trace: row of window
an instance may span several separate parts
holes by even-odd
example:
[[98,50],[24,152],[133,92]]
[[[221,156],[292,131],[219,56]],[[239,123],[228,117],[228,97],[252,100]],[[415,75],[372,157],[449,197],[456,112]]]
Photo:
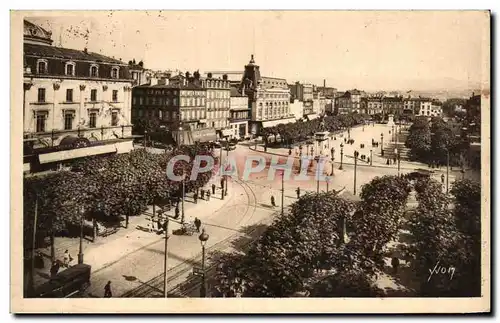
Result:
[[272,108],[271,107],[267,107],[264,109],[261,108],[263,107],[259,107],[257,111],[257,117],[276,117],[282,115],[288,115],[289,111],[288,106],[282,106],[278,107],[276,106]]
[[[44,111],[35,113],[36,123],[36,128],[35,130],[37,133],[42,132],[46,132],[46,127],[48,115],[48,112]],[[64,111],[64,130],[72,130],[74,122],[75,116],[75,111]],[[89,113],[89,123],[88,128],[97,128],[97,119],[98,113],[94,111]],[[117,111],[113,111],[111,115],[111,126],[118,126],[119,119]]]
[[[181,91],[180,95],[183,96],[205,96],[205,92],[203,91],[187,91],[183,90],[185,91]],[[170,94],[170,91],[167,91],[168,94]],[[174,92],[174,96],[176,93],[177,92]]]
[[213,87],[218,88],[229,87],[229,83],[227,82],[216,80],[207,80],[206,83],[206,87],[210,88]]
[[[48,61],[44,59],[39,59],[37,62],[37,74],[48,74]],[[75,76],[76,63],[72,62],[65,62],[65,75],[70,76]],[[99,77],[99,66],[96,64],[91,64],[89,71],[89,77]],[[114,66],[111,70],[110,77],[115,79],[119,79],[119,66]]]
[[230,91],[227,90],[223,91],[214,91],[208,90],[207,93],[207,98],[210,99],[229,99],[230,97]]
[[[45,103],[46,101],[46,89],[44,88],[38,88],[38,102],[41,103]],[[74,102],[74,90],[72,89],[66,89],[66,98],[65,102],[70,102],[68,103]],[[97,93],[97,89],[91,89],[91,94],[90,101],[95,102],[98,100]],[[118,90],[112,90],[112,101],[114,102],[118,102]]]

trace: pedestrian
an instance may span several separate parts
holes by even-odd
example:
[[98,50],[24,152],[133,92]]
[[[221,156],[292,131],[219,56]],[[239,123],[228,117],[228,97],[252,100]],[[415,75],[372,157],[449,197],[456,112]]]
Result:
[[296,191],[297,195],[297,199],[301,198],[300,197],[300,187],[297,187]]
[[205,190],[202,189],[200,193],[201,195],[201,199],[204,200],[205,194]]
[[197,204],[198,198],[198,194],[195,192],[193,196],[193,197],[195,204]]
[[370,158],[368,156],[367,160],[367,163],[370,163]]
[[221,186],[222,191],[224,188],[224,180],[225,179],[221,178],[220,182]]
[[208,190],[206,191],[207,201],[210,201],[210,195],[211,197],[210,190]]
[[275,200],[274,196],[271,196],[271,204],[273,208],[276,207]]
[[397,274],[397,272],[399,264],[399,259],[397,257],[393,257],[391,261],[391,266],[392,264],[394,274]]
[[194,221],[195,226],[197,230],[197,232],[200,232],[201,222],[201,220],[196,217]]
[[50,272],[51,278],[54,278],[57,274],[60,268],[59,260],[58,262],[57,260],[53,262],[51,268],[50,267]]
[[386,165],[389,165],[389,159],[386,160]]
[[212,184],[212,194],[215,194],[216,186],[215,184]]
[[178,204],[175,208],[175,219],[178,219],[179,217],[179,213],[180,213]]
[[111,298],[112,296],[111,285],[111,281],[108,281],[104,288],[104,297],[107,298]]
[[344,143],[347,143],[347,138],[344,138]]
[[393,159],[393,164],[396,164],[397,159],[396,155]]
[[69,252],[70,251],[66,250],[63,257],[63,263],[65,267],[69,268],[70,266],[70,264],[73,259],[69,253]]
[[441,181],[444,185],[445,180],[445,176],[443,173],[441,176]]
[[157,234],[161,234],[162,232],[162,224],[159,218],[156,222],[157,224]]

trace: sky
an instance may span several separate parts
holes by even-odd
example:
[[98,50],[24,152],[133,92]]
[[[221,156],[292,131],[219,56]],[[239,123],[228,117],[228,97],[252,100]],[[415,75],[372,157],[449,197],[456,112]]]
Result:
[[430,90],[478,88],[482,82],[490,74],[483,63],[489,59],[489,22],[487,14],[480,12],[408,11],[404,12],[384,11],[144,11],[91,11],[87,12],[46,13],[37,13],[27,19],[53,32],[54,45],[92,51],[128,61],[132,59],[143,60],[146,68],[157,69],[177,69],[183,71],[242,71],[253,53],[263,76],[287,78],[288,83],[299,81],[322,85],[325,78],[327,85],[345,90],[355,88],[371,91],[382,90]]

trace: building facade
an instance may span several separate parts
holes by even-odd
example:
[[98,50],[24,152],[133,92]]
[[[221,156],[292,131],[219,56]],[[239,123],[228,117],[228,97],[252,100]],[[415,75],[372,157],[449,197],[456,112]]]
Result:
[[418,115],[423,116],[431,116],[432,106],[432,99],[428,98],[419,98],[418,103]]
[[249,135],[248,122],[250,119],[250,111],[249,104],[247,96],[239,92],[236,88],[231,88],[230,107],[230,115],[229,119],[231,132],[231,138],[247,138]]
[[361,92],[356,89],[351,91],[347,91],[340,96],[335,99],[335,105],[337,110],[339,114],[360,113],[361,109]]
[[[132,149],[131,132],[131,92],[132,82],[127,64],[119,60],[90,52],[52,46],[51,33],[29,21],[24,21],[24,94],[23,98],[25,153],[31,156],[24,165],[30,168],[35,164],[38,169],[51,168],[55,165],[60,166],[72,159],[91,155],[115,152],[127,152]],[[87,148],[84,153],[79,148]]]
[[363,98],[362,101],[362,113],[368,114],[369,115],[382,114],[383,112],[383,107],[382,98],[380,97],[369,97],[367,98]]
[[208,126],[217,130],[220,137],[226,137],[231,135],[229,121],[230,113],[231,87],[227,75],[225,75],[221,78],[214,78],[212,74],[208,73],[206,78],[201,80],[201,86],[206,89],[206,102],[207,120]]
[[252,134],[259,134],[262,128],[270,127],[282,123],[295,122],[295,117],[291,114],[289,105],[290,101],[290,90],[285,79],[278,78],[262,77],[260,73],[260,67],[256,65],[252,54],[250,62],[246,65],[244,75],[240,87],[240,91],[249,97],[249,105],[251,109],[251,120],[250,124]]
[[399,96],[389,97],[391,96],[385,96],[387,97],[383,97],[382,101],[384,114],[401,115],[402,115],[403,109],[403,98]]

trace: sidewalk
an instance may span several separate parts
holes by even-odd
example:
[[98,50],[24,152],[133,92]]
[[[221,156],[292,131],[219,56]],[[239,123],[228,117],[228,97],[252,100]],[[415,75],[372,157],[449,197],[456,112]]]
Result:
[[[138,216],[130,217],[128,229],[122,228],[117,232],[106,237],[98,237],[94,243],[84,238],[83,243],[84,263],[91,265],[93,274],[117,262],[124,257],[137,250],[146,247],[163,239],[163,235],[157,235],[156,232],[150,232],[146,229],[151,222],[148,218],[152,213],[153,207],[149,206],[147,211]],[[195,217],[203,220],[219,210],[233,198],[232,190],[234,186],[232,182],[228,180],[228,195],[221,201],[221,188],[217,187],[216,194],[211,196],[210,201],[198,199],[198,203],[195,204],[190,194],[186,198],[184,203],[185,211],[185,222],[193,222]],[[65,250],[68,250],[73,259],[72,264],[77,264],[79,248],[79,238],[55,237],[55,253],[56,259],[62,260]],[[43,269],[36,269],[35,280],[35,287],[48,280],[50,276],[50,246],[36,250],[42,252],[45,256]],[[180,221],[174,220],[169,220],[169,233],[181,227]],[[211,189],[211,183],[218,183],[216,178],[208,183],[205,189]],[[174,212],[174,208],[166,214],[172,216]],[[61,267],[59,272],[65,269]]]

